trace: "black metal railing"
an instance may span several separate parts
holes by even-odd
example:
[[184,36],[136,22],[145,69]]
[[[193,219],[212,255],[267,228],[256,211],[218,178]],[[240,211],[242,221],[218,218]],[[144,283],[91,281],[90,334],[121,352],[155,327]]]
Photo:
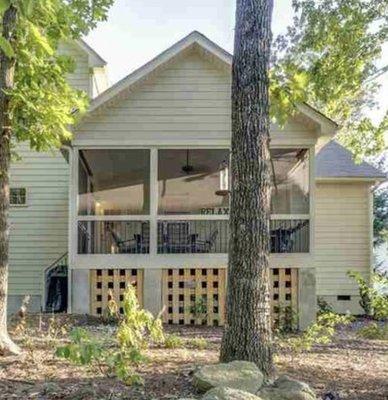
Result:
[[78,221],[78,254],[145,254],[149,253],[149,232],[150,226],[148,221]]
[[309,219],[287,219],[278,220],[271,220],[270,227],[271,236],[270,247],[271,253],[302,253],[309,252]]
[[[227,253],[229,237],[229,220],[163,220],[157,222],[157,254],[166,254]],[[148,254],[150,250],[150,221],[78,221],[78,254]],[[309,253],[309,244],[310,228],[308,219],[271,219],[270,224],[270,253]]]

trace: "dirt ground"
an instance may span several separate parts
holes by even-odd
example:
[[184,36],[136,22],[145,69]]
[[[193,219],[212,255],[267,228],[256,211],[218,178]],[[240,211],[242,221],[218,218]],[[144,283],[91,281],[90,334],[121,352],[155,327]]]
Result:
[[[187,327],[166,328],[186,338],[201,337],[206,339],[208,344],[206,349],[181,348],[177,349],[154,348],[147,350],[148,362],[138,370],[146,382],[143,387],[127,387],[114,378],[108,378],[91,368],[77,366],[54,356],[55,348],[64,342],[62,334],[73,326],[84,326],[98,334],[113,335],[115,329],[111,326],[101,325],[98,320],[65,316],[56,316],[55,318],[31,316],[23,336],[13,331],[13,336],[24,349],[24,354],[20,357],[12,357],[0,358],[0,399],[60,399],[77,400],[102,399],[106,400],[127,399],[135,400],[166,399],[175,399],[181,397],[189,397],[200,398],[191,384],[192,373],[198,366],[217,362],[223,328]],[[341,330],[332,344],[316,346],[313,350],[296,356],[285,354],[276,354],[276,364],[278,373],[286,373],[292,377],[309,383],[321,397],[327,391],[338,391],[341,400],[388,400],[388,341],[360,340],[354,335],[354,326]]]

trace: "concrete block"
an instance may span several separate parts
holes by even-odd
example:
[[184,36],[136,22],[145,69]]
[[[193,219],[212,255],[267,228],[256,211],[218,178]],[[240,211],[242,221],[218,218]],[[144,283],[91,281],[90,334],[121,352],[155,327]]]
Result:
[[317,306],[316,283],[316,272],[314,268],[301,268],[299,270],[298,281],[298,296],[299,308],[298,312],[299,320],[299,329],[304,330],[312,323],[316,320]]
[[161,311],[163,307],[162,300],[162,269],[152,269],[144,268],[143,293],[143,303],[144,309],[148,310],[155,316]]
[[72,310],[71,310],[73,314],[90,314],[90,286],[89,277],[90,275],[89,270],[79,269],[81,270],[71,270],[72,282],[71,298]]

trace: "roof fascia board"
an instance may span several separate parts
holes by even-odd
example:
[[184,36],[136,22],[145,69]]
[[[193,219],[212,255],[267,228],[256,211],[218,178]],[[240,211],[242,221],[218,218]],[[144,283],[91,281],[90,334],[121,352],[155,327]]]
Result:
[[377,182],[381,183],[387,181],[387,177],[316,177],[316,182],[321,183],[356,183],[361,182],[377,183]]
[[318,132],[319,136],[334,136],[338,129],[338,125],[332,120],[315,109],[311,106],[305,103],[301,103],[297,105],[297,109],[319,125],[321,130]]
[[88,54],[88,58],[89,66],[92,67],[102,67],[106,66],[107,62],[91,47],[83,40],[82,39],[78,39],[77,41],[76,39],[76,43],[80,48],[82,50]]
[[[90,107],[90,112],[92,112],[103,104],[109,101],[121,92],[146,76],[164,64],[195,43],[199,44],[207,50],[214,53],[213,49],[207,44],[202,36],[198,32],[194,32],[187,36],[169,48],[164,51],[147,63],[137,69],[97,97],[92,103]],[[216,55],[220,57],[220,50]],[[227,58],[224,54],[223,58]]]

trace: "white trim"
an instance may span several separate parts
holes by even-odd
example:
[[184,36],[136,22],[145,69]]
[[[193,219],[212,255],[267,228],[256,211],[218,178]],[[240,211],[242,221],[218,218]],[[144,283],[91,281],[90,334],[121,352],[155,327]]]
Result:
[[158,200],[159,199],[158,192],[158,151],[156,148],[152,148],[150,152],[150,169],[149,173],[150,183],[150,194],[149,192],[150,200],[150,242],[149,247],[150,255],[152,256],[157,254],[157,244],[158,240],[157,235],[157,224]]
[[369,249],[370,255],[369,259],[370,265],[370,275],[369,280],[373,272],[374,266],[374,248],[373,244],[374,234],[374,197],[373,190],[369,189],[368,190],[368,217],[369,227],[368,231]]
[[271,214],[270,217],[271,220],[290,220],[297,219],[306,220],[310,219],[310,214]]
[[[180,268],[196,268],[205,266],[209,268],[227,268],[228,262],[228,254],[224,253],[202,254],[188,254],[158,254],[153,256],[144,254],[101,254],[77,255],[76,260],[76,269],[87,269],[126,268],[151,269]],[[308,253],[290,253],[288,254],[271,254],[269,260],[270,268],[313,268],[312,256]]]
[[331,183],[329,182],[338,183],[350,183],[365,182],[373,184],[377,183],[381,183],[387,181],[387,177],[317,177],[316,180],[319,183]]
[[315,249],[315,202],[316,196],[315,173],[315,148],[311,147],[309,150],[309,215],[309,241],[310,239],[309,248],[309,252],[314,259]]
[[79,215],[75,217],[76,222],[83,221],[150,221],[152,216],[148,215],[88,215],[82,216],[84,215]]
[[94,67],[102,67],[106,65],[107,63],[93,48],[82,39],[79,39],[75,41],[75,42],[81,50],[85,52],[88,56],[88,60],[89,66]]

